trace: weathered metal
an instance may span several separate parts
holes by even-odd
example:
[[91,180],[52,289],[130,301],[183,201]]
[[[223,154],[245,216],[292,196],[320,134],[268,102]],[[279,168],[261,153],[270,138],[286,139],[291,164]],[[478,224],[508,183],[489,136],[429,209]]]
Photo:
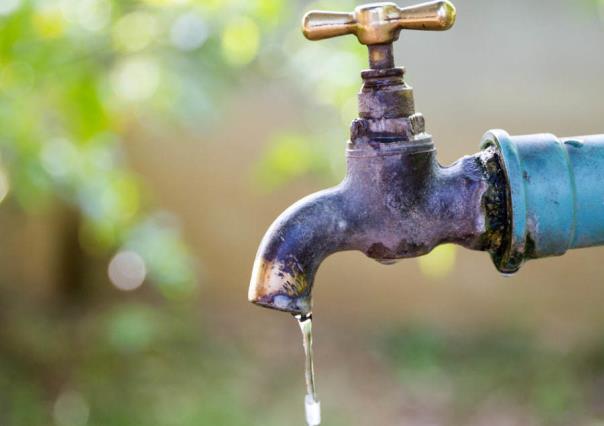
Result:
[[510,216],[509,237],[506,243],[493,253],[493,260],[500,271],[507,273],[517,272],[524,260],[564,254],[569,249],[604,244],[604,134],[560,139],[551,134],[542,134],[510,137],[504,130],[493,130],[484,135],[482,147],[495,147],[500,151],[508,188]]
[[283,213],[269,229],[260,246],[254,266],[249,294],[250,301],[260,305],[294,313],[308,313],[311,309],[311,290],[317,268],[326,257],[338,251],[357,250],[382,263],[391,263],[398,259],[420,256],[429,252],[437,245],[447,242],[460,244],[470,249],[483,250],[496,249],[497,240],[490,236],[485,202],[487,193],[495,188],[490,182],[494,177],[487,166],[487,161],[497,161],[494,150],[463,158],[448,168],[437,164],[434,148],[430,136],[425,134],[416,139],[385,143],[376,141],[369,133],[364,133],[351,140],[347,151],[348,173],[344,181],[337,187],[311,195],[295,204]]
[[[338,251],[357,250],[382,263],[391,263],[397,260],[426,254],[439,244],[448,242],[479,250],[497,250],[501,240],[491,226],[505,208],[505,187],[496,184],[500,169],[497,150],[491,149],[463,158],[448,168],[439,166],[431,136],[425,132],[424,118],[414,110],[412,89],[403,82],[403,68],[365,70],[362,75],[364,83],[359,96],[360,117],[353,122],[347,149],[347,176],[340,185],[307,197],[286,210],[269,229],[261,244],[255,261],[249,293],[249,300],[260,305],[293,313],[309,313],[311,308],[311,290],[317,268],[326,257]],[[487,209],[487,202],[498,203],[495,209]]]
[[361,6],[352,14],[313,12],[304,19],[304,33],[313,40],[353,33],[369,48],[370,69],[362,72],[363,85],[359,95],[359,118],[352,123],[347,150],[347,175],[340,185],[304,198],[287,209],[271,226],[261,242],[254,264],[248,297],[250,301],[259,305],[296,314],[308,314],[311,310],[311,293],[316,271],[326,257],[338,251],[357,250],[382,263],[388,264],[400,259],[424,255],[441,243],[455,243],[474,250],[488,251],[498,269],[505,273],[516,272],[525,259],[563,254],[568,248],[604,245],[604,135],[559,140],[553,135],[511,137],[501,130],[486,133],[479,153],[462,158],[447,168],[438,164],[431,136],[426,133],[423,115],[415,111],[412,88],[404,83],[404,68],[394,68],[391,42],[397,39],[401,28],[424,29],[447,29],[455,19],[454,7],[449,2],[433,2],[393,12],[392,3]]

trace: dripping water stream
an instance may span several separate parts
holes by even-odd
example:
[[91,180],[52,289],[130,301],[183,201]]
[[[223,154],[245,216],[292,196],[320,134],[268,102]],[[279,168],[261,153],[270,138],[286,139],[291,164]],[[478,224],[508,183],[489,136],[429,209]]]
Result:
[[309,426],[318,426],[321,422],[321,418],[320,403],[317,397],[315,385],[312,339],[312,314],[295,315],[301,330],[303,339],[303,346],[305,354],[305,372],[306,390],[305,405],[306,421]]

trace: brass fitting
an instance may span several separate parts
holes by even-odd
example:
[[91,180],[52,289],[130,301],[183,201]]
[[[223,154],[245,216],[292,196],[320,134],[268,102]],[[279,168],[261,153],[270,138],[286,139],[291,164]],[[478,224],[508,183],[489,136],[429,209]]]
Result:
[[302,27],[304,36],[310,40],[320,40],[354,33],[360,43],[366,45],[390,44],[398,39],[400,31],[404,29],[415,30],[438,31],[448,30],[455,23],[456,13],[455,7],[448,1],[434,1],[404,8],[399,8],[396,4],[387,2],[370,4],[358,6],[352,13],[347,13],[320,11],[310,11],[304,16]]

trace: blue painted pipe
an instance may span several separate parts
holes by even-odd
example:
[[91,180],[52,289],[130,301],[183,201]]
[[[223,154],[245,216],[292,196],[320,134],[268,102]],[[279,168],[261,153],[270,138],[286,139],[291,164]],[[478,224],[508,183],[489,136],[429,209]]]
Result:
[[524,136],[511,136],[502,130],[491,130],[482,138],[482,148],[495,147],[499,152],[507,183],[507,203],[509,232],[499,252],[493,254],[493,260],[500,271],[506,273],[516,272],[525,260],[564,254],[568,249],[604,245],[604,134],[560,139],[550,133]]

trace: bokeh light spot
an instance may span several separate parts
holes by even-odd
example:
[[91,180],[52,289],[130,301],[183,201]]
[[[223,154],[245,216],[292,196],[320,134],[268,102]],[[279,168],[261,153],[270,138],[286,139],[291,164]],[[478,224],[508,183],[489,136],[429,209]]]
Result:
[[21,0],[0,0],[0,15],[8,15],[17,10],[21,5]]
[[189,12],[182,15],[176,19],[171,28],[170,37],[172,44],[179,49],[187,51],[196,49],[202,45],[206,40],[208,36],[208,29],[206,24],[198,14],[191,12]]
[[61,8],[63,15],[67,21],[74,23],[87,30],[92,31],[99,31],[105,28],[109,23],[111,16],[111,3],[107,0],[61,0]]
[[457,248],[454,244],[445,244],[437,247],[429,254],[418,258],[419,267],[423,275],[429,278],[436,279],[446,278],[452,271],[455,265]]
[[139,51],[145,48],[151,43],[158,33],[158,24],[154,15],[143,11],[136,11],[128,14],[120,18],[113,28],[113,37],[116,48],[122,51],[129,52],[134,52]]
[[262,185],[267,189],[274,189],[284,182],[296,177],[302,176],[310,170],[313,164],[314,156],[311,146],[311,142],[305,136],[295,133],[282,133],[274,136],[267,152],[262,161],[258,166],[257,177]]
[[110,262],[108,268],[108,275],[111,281],[118,289],[126,291],[134,290],[142,285],[146,276],[146,266],[142,257],[137,253],[133,251],[122,251],[117,253]]
[[155,93],[158,87],[160,78],[160,71],[159,66],[153,58],[144,56],[146,57],[134,57],[126,59],[118,64],[112,73],[111,80],[112,86],[116,94],[125,101],[142,101],[147,99]]
[[84,28],[93,31],[98,31],[106,27],[109,22],[111,11],[111,3],[106,0],[78,0],[77,11],[79,24]]
[[88,422],[90,411],[89,405],[81,393],[73,390],[69,390],[61,393],[56,400],[53,409],[53,415],[56,426],[85,426]]
[[246,65],[255,59],[259,49],[260,37],[260,30],[254,21],[245,17],[240,17],[233,20],[226,25],[222,34],[222,48],[223,54],[227,62],[233,65],[238,66]]
[[48,3],[38,8],[33,16],[33,26],[40,37],[47,39],[59,38],[64,33],[66,24],[59,2],[55,4]]
[[0,203],[5,199],[9,192],[10,186],[9,180],[8,176],[6,172],[3,168],[0,168]]
[[282,13],[284,9],[287,4],[287,0],[256,0],[256,14],[265,20],[269,23],[273,24],[278,23]]
[[54,177],[60,178],[65,177],[76,172],[78,165],[79,155],[76,148],[72,142],[64,138],[54,138],[45,142],[41,150],[41,162],[43,167],[48,173]]

